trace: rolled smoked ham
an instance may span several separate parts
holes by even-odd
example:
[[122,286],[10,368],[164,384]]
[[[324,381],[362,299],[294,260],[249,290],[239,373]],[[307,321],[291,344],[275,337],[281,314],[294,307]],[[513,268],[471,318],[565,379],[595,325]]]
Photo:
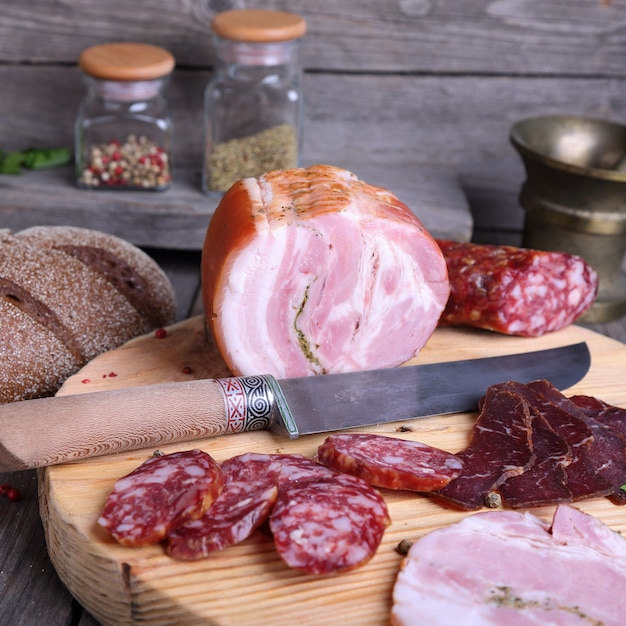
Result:
[[202,281],[204,304],[208,322],[222,356],[234,375],[272,374],[280,378],[398,366],[416,355],[432,334],[449,296],[447,269],[441,250],[415,214],[389,191],[366,184],[350,172],[325,164],[311,167],[269,172],[257,179],[249,178],[238,181],[225,193],[207,229],[202,258]]

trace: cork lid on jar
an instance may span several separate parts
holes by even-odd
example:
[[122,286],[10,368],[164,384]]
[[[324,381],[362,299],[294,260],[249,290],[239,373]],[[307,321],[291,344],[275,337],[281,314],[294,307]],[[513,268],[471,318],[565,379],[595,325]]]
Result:
[[148,44],[124,42],[115,42],[90,47],[82,52],[79,58],[78,64],[81,70],[92,77],[104,80],[117,81],[143,81],[157,79],[171,73],[175,65],[174,57],[170,52],[160,47]]
[[217,36],[227,39],[255,43],[266,43],[286,41],[297,39],[304,35],[307,27],[304,19],[290,12],[256,9],[243,9],[226,11],[218,14],[214,17],[212,24],[213,31]]

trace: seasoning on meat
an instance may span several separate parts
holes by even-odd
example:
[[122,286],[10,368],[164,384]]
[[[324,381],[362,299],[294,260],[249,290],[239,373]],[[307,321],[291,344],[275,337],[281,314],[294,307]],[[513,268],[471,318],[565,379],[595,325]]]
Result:
[[597,272],[580,257],[561,252],[542,251],[506,246],[486,245],[446,240],[437,240],[446,260],[450,283],[450,296],[439,325],[466,325],[511,335],[538,336],[567,327],[592,306],[599,286]]
[[429,492],[442,488],[460,474],[463,465],[461,460],[453,454],[419,442],[372,434],[351,433],[329,435],[317,451],[316,458],[322,463],[338,471],[358,476],[370,484],[379,487],[397,490],[408,490],[420,492]]
[[532,466],[535,460],[532,445],[531,420],[529,404],[519,394],[490,387],[487,391],[478,417],[473,428],[469,445],[456,456],[464,463],[460,475],[443,488],[435,493],[464,510],[476,510],[482,507],[487,494],[505,481],[509,477],[522,473]]
[[278,491],[278,476],[282,465],[275,455],[247,453],[226,460],[221,465],[225,485],[221,493],[209,508],[200,518],[186,523],[169,533],[166,544],[166,552],[174,558],[190,560],[208,557],[210,553],[244,541],[266,520],[275,502]]
[[129,546],[144,546],[160,542],[172,529],[186,521],[200,517],[222,490],[223,482],[221,469],[211,456],[201,450],[191,450],[150,458],[128,475],[118,480],[107,498],[98,523],[120,543]]

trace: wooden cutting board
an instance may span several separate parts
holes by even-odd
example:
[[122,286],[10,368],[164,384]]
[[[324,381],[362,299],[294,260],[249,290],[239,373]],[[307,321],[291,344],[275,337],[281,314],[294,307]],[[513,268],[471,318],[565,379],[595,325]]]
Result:
[[[190,624],[275,626],[343,624],[382,626],[388,624],[393,586],[402,558],[395,549],[401,540],[415,540],[431,530],[456,522],[468,514],[448,508],[439,500],[405,492],[383,491],[393,520],[376,555],[368,564],[351,573],[318,577],[302,574],[285,566],[274,549],[271,538],[259,530],[248,541],[196,562],[180,562],[167,557],[159,545],[141,549],[125,548],[115,543],[96,523],[106,497],[115,482],[153,454],[153,449],[85,460],[40,470],[40,506],[51,560],[70,592],[103,624],[185,625]],[[228,371],[214,347],[205,338],[203,320],[198,316],[169,328],[165,339],[147,335],[99,357],[66,382],[58,395],[64,395],[192,378],[228,376]],[[592,367],[586,378],[566,392],[589,394],[626,408],[626,345],[573,325],[565,330],[539,338],[523,339],[470,330],[438,329],[413,364],[524,352],[587,340],[592,354]],[[219,461],[247,451],[312,455],[325,436],[311,435],[290,442],[265,431],[232,435],[160,448],[165,452],[201,447]],[[360,430],[417,440],[455,452],[466,445],[475,414],[466,413],[384,425]],[[576,504],[580,509],[593,514],[616,530],[626,532],[626,508],[615,506],[603,497]],[[550,520],[554,507],[541,507],[532,512]]]

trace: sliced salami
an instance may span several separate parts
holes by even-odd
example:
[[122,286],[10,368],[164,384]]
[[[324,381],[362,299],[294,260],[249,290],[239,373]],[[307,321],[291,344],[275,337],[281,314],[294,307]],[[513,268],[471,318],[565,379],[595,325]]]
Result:
[[193,560],[207,557],[211,553],[241,542],[248,538],[267,519],[276,499],[278,491],[278,477],[282,466],[276,455],[248,453],[225,460],[221,466],[224,478],[224,486],[221,493],[209,508],[199,519],[187,522],[170,533],[166,543],[166,552],[172,557],[185,560]]
[[107,498],[98,523],[120,543],[127,546],[144,546],[159,542],[174,528],[188,520],[197,519],[206,511],[223,489],[222,469],[211,456],[201,450],[189,450],[150,458],[133,471],[117,481]]
[[275,546],[282,559],[288,566],[309,574],[325,574],[349,571],[364,564],[375,554],[390,519],[386,505],[380,494],[363,480],[347,474],[330,475],[283,482],[275,505],[270,517],[270,528],[273,534]]
[[118,480],[106,500],[103,511],[98,521],[99,525],[109,532],[119,543],[129,546],[144,546],[159,542],[174,528],[186,521],[198,518],[205,512],[222,490],[223,480],[221,468],[210,455],[200,450],[191,450],[150,458],[128,475]]
[[360,477],[371,485],[396,490],[407,490],[421,492],[429,492],[442,488],[459,475],[463,466],[462,461],[453,454],[420,442],[405,440],[387,436],[359,433],[329,435],[317,451],[316,458],[325,465],[333,469]]
[[602,522],[568,505],[557,506],[551,526],[534,515],[512,511],[483,512],[465,517],[462,521],[434,531],[413,543],[397,577],[393,591],[392,626],[471,624],[486,626],[551,624],[620,626],[626,622],[626,596],[618,591],[626,587],[626,541]]
[[526,400],[518,394],[505,390],[499,390],[495,386],[489,388],[483,400],[480,412],[473,428],[469,445],[457,454],[463,463],[463,469],[458,477],[436,493],[448,501],[465,510],[476,510],[482,507],[488,493],[495,489],[510,477],[522,473],[531,467],[535,461],[532,445],[532,437],[530,408]]
[[537,336],[566,327],[589,309],[595,299],[598,286],[597,272],[580,257],[561,252],[542,251],[512,247],[437,240],[447,264],[450,284],[450,295],[445,309],[439,320],[439,325],[466,325],[512,335]]

